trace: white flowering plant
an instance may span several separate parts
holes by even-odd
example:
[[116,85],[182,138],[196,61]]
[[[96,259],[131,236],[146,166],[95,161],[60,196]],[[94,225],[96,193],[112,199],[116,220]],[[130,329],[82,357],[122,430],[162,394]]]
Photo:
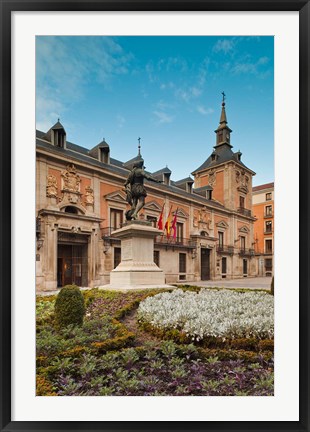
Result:
[[138,317],[139,322],[146,322],[157,328],[164,329],[178,329],[194,340],[198,341],[210,336],[225,339],[245,338],[274,339],[274,297],[266,292],[238,292],[231,290],[218,290],[202,289],[197,293],[178,289],[171,292],[166,292],[147,298],[139,304]]

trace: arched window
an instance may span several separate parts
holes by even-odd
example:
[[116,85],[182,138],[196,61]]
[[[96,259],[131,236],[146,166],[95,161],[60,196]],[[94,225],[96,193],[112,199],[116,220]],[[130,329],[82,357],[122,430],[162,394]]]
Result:
[[74,214],[78,214],[78,210],[74,207],[72,206],[68,206],[66,207],[65,208],[65,212],[68,213]]

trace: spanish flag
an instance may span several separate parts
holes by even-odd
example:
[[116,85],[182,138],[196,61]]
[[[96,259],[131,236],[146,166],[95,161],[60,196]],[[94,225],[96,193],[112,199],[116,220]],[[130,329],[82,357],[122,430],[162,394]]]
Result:
[[163,212],[165,205],[165,203],[164,203],[162,208],[158,222],[158,229],[162,230],[164,229],[163,222]]
[[169,240],[171,229],[171,211],[172,207],[171,205],[169,212],[165,225],[165,229],[167,237]]
[[173,230],[173,238],[176,239],[177,229],[177,219],[178,207],[175,213],[171,226],[171,230]]

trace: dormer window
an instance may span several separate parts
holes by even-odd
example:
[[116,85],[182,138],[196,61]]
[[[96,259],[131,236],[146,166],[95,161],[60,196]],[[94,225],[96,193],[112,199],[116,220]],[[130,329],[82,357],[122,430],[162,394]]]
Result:
[[107,147],[105,148],[100,148],[99,151],[100,157],[100,161],[106,164],[109,164],[110,160],[109,152],[109,148]]
[[56,147],[63,148],[65,147],[65,139],[66,135],[64,131],[65,130],[55,130],[54,133],[54,144]]
[[190,182],[186,183],[186,192],[191,193],[192,193],[192,183],[188,183]]
[[60,148],[66,148],[66,133],[64,128],[58,119],[57,123],[47,132],[47,136],[51,141],[54,146]]
[[165,185],[170,185],[170,175],[172,174],[168,173],[164,173],[163,176],[163,181]]
[[217,160],[217,156],[215,152],[214,151],[211,155],[211,159],[212,161],[216,161]]
[[206,193],[206,197],[208,200],[212,200],[212,190],[207,190]]

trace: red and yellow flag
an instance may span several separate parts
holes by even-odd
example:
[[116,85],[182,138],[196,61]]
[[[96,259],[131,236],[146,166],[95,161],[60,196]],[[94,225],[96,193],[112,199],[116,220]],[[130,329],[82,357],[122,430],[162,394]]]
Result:
[[162,208],[158,222],[158,229],[162,230],[164,229],[163,222],[163,210],[164,212],[165,203],[164,203]]
[[172,207],[171,205],[169,212],[165,225],[165,229],[167,237],[168,238],[170,237],[171,227],[171,211]]
[[176,239],[177,229],[177,219],[178,207],[175,213],[171,226],[171,230],[173,230],[173,238]]

